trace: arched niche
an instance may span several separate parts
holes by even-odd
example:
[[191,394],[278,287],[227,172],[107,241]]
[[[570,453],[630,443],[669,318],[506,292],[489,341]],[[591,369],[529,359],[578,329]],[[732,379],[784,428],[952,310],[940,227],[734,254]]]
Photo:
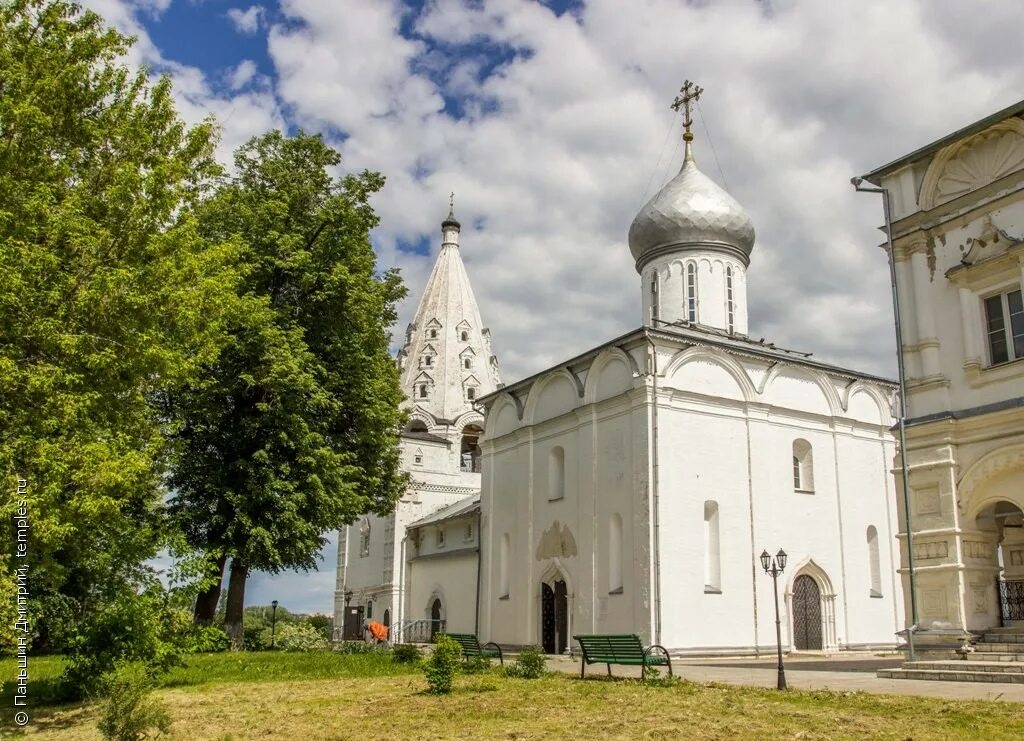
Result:
[[535,384],[531,390],[527,402],[524,417],[524,423],[528,425],[535,424],[554,418],[573,410],[577,406],[579,399],[578,387],[570,375],[566,371],[560,370],[549,374]]
[[703,348],[690,348],[676,355],[667,366],[662,384],[667,387],[713,397],[732,399],[738,401],[748,401],[754,394],[754,388],[743,368],[727,355]]
[[515,402],[507,395],[502,395],[491,408],[487,416],[487,439],[493,439],[512,432],[520,426],[519,418]]
[[919,203],[923,211],[950,201],[1019,170],[1024,169],[1024,120],[1014,117],[999,122],[985,130],[965,140],[954,143],[941,150],[931,162],[922,181]]
[[783,409],[788,409],[826,416],[835,416],[840,405],[833,389],[830,394],[828,384],[814,372],[792,366],[780,365],[772,369],[766,378],[761,396],[761,401]]
[[887,411],[886,405],[882,399],[858,381],[850,389],[847,396],[846,409],[846,417],[867,423],[890,426],[893,420]]
[[588,371],[584,396],[585,403],[592,403],[617,396],[628,391],[633,388],[634,370],[635,362],[622,349],[616,347],[606,349],[594,361]]

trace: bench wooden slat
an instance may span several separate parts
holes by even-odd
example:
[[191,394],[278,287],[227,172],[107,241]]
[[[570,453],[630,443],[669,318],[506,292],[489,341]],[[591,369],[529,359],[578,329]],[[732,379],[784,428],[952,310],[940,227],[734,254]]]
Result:
[[503,666],[503,655],[500,647],[496,644],[490,642],[481,646],[476,635],[472,634],[450,633],[444,633],[458,643],[462,649],[463,657],[467,659],[475,657],[483,657],[490,658],[497,657]]
[[[589,634],[573,636],[580,646],[582,654],[581,665],[581,679],[584,675],[586,665],[593,663],[606,663],[610,676],[612,664],[641,666],[644,678],[647,666],[668,666],[670,676],[672,672],[671,661],[667,651],[663,647],[654,645],[645,649],[637,634]],[[660,650],[660,655],[652,654],[653,649]]]

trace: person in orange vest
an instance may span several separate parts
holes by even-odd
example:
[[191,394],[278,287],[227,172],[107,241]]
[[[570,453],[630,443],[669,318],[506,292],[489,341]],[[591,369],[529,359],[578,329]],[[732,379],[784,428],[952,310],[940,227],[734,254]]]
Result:
[[378,621],[374,620],[369,622],[368,627],[370,633],[374,640],[378,644],[382,644],[386,642],[388,637],[389,631],[388,627]]

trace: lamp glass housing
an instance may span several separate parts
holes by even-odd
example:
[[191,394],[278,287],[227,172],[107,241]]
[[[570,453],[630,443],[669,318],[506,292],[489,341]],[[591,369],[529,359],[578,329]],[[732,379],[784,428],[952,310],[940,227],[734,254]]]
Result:
[[776,555],[776,559],[778,564],[779,571],[783,571],[785,568],[787,560],[787,555],[781,548]]
[[760,560],[763,568],[767,573],[770,568],[770,561],[771,557],[765,549],[760,556]]

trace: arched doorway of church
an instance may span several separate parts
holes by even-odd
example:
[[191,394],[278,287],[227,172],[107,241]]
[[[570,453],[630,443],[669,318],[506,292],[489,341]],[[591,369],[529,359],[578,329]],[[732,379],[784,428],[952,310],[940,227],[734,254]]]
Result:
[[433,643],[437,633],[444,631],[444,626],[442,622],[442,615],[443,613],[441,599],[435,598],[431,604],[430,611],[430,642]]
[[551,654],[562,654],[568,646],[568,606],[566,581],[558,579],[551,584],[541,583],[541,641],[544,652]]
[[822,650],[823,646],[821,604],[821,593],[818,585],[812,577],[805,574],[797,577],[793,584],[792,607],[793,613],[792,617],[793,627],[794,647],[798,650]]
[[[1000,624],[1007,625],[1024,621],[1024,513],[1019,506],[1009,501],[1003,500],[985,507],[978,515],[976,523],[979,530],[993,533],[996,546],[995,551],[996,571],[995,586]],[[980,556],[974,543],[965,541],[964,549],[967,557]]]

